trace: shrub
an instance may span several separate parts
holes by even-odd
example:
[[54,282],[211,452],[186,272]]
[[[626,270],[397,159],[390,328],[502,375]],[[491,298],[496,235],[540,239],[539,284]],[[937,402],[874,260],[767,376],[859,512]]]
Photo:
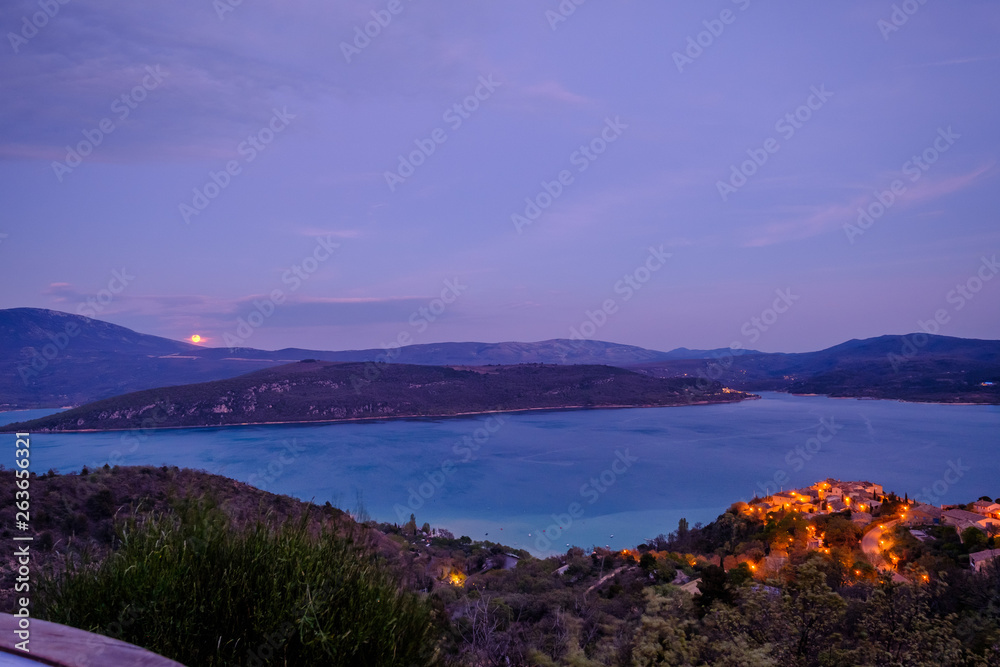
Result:
[[403,592],[383,562],[345,537],[310,528],[306,518],[275,530],[261,522],[238,530],[224,513],[205,502],[181,502],[175,514],[154,515],[139,523],[133,518],[116,526],[121,548],[96,567],[68,565],[65,574],[40,582],[37,616],[96,633],[108,634],[187,664],[209,667],[228,665],[429,665],[438,662],[437,635],[429,605],[412,593]]

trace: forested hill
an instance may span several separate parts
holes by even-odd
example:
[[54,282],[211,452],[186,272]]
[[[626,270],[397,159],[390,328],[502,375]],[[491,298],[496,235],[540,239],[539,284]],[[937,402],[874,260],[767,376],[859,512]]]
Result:
[[290,422],[310,422],[429,416],[448,416],[475,413],[537,409],[664,406],[741,401],[753,395],[725,390],[720,383],[709,383],[691,378],[656,378],[616,367],[585,365],[568,366],[535,364],[508,366],[456,367],[361,363],[337,363],[306,360],[225,380],[140,391],[91,403],[44,418],[5,427],[4,431],[29,430],[33,432],[210,426]]

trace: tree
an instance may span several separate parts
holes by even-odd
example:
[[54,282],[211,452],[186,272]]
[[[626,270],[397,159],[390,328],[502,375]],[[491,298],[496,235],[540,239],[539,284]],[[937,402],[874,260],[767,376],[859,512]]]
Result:
[[972,553],[980,547],[986,547],[988,542],[988,537],[984,532],[973,526],[971,526],[962,531],[961,536],[961,542],[965,545],[967,550]]
[[742,562],[735,567],[728,571],[727,576],[732,587],[737,588],[747,582],[753,580],[753,573],[746,562]]
[[522,664],[525,651],[523,639],[516,630],[510,627],[515,620],[511,607],[497,597],[484,596],[477,599],[468,601],[458,627],[463,640],[466,657],[470,659],[471,664],[495,666],[514,664]]
[[762,587],[751,588],[747,587],[740,590],[736,607],[716,605],[704,620],[705,632],[710,641],[704,656],[705,664],[733,667],[777,667],[794,663],[787,650],[791,631],[781,600]]
[[826,529],[824,538],[825,542],[828,547],[837,547],[841,546],[851,548],[856,547],[863,533],[861,528],[848,519],[838,516],[832,516],[826,524]]
[[815,559],[812,559],[796,569],[794,581],[786,587],[783,597],[783,604],[792,629],[795,655],[811,664],[816,656],[831,643],[831,631],[840,624],[847,603],[827,585],[825,576]]
[[688,665],[701,664],[701,654],[706,642],[705,638],[697,633],[697,625],[693,618],[693,612],[690,597],[678,590],[670,590],[664,586],[646,590],[647,606],[634,637],[634,646],[632,652],[632,666],[637,667],[656,665]]
[[639,563],[640,568],[647,574],[656,567],[656,557],[651,553],[647,551],[646,553],[642,554]]
[[932,615],[929,602],[930,596],[927,587],[899,584],[884,578],[865,604],[860,624],[868,637],[860,646],[867,659],[863,664],[894,665],[946,665],[961,664],[962,642],[955,636],[954,615],[938,618]]
[[700,615],[704,615],[713,602],[718,601],[728,605],[733,603],[733,593],[726,572],[720,567],[716,565],[709,565],[701,571],[701,581],[698,585],[700,594],[695,596],[694,600],[700,611]]

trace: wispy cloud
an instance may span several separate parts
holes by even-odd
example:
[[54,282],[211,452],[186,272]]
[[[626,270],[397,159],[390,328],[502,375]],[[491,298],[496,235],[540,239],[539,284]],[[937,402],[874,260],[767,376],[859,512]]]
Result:
[[989,61],[1000,59],[1000,54],[995,55],[991,55],[973,56],[961,58],[948,59],[934,62],[920,64],[919,67],[939,67],[961,65]]
[[[841,230],[843,225],[855,221],[859,209],[871,203],[873,195],[866,193],[857,195],[846,201],[836,202],[820,206],[803,206],[790,209],[788,219],[767,224],[755,231],[743,245],[750,247],[758,247],[808,238],[834,230]],[[924,177],[915,185],[907,184],[907,191],[898,198],[893,208],[903,210],[942,198],[976,185],[982,176],[995,168],[997,161],[992,161],[969,172],[935,180],[930,177]],[[888,184],[893,177],[884,180]]]
[[313,238],[331,236],[335,238],[352,239],[356,239],[362,237],[365,232],[355,229],[329,229],[317,227],[304,227],[298,229],[297,233],[302,236]]
[[279,305],[273,303],[269,294],[248,295],[234,299],[202,295],[139,295],[123,292],[108,300],[94,301],[95,293],[89,293],[65,282],[50,283],[43,292],[51,308],[76,313],[78,305],[91,302],[100,307],[98,318],[126,319],[154,323],[152,330],[181,332],[226,330],[239,318],[261,308],[274,313],[268,316],[268,326],[291,327],[306,327],[403,323],[422,306],[426,307],[430,297],[413,296],[363,297],[308,297],[300,295],[287,295]]
[[[145,67],[160,65],[170,76],[118,129],[112,142],[93,154],[94,162],[130,162],[154,154],[173,159],[229,159],[244,136],[266,122],[273,106],[288,106],[293,113],[321,105],[358,101],[359,95],[384,96],[387,82],[395,94],[428,95],[432,90],[463,91],[480,73],[491,71],[491,64],[474,34],[442,36],[439,29],[454,12],[416,3],[407,7],[352,66],[345,65],[339,43],[353,39],[355,28],[371,21],[372,3],[327,3],[319,0],[261,3],[239,6],[221,22],[210,1],[186,0],[140,8],[97,0],[73,0],[46,27],[45,34],[21,49],[2,76],[5,94],[0,99],[0,156],[16,159],[60,159],[66,145],[81,141],[80,132],[94,128],[105,117],[113,117],[110,105],[140,82]],[[19,26],[23,16],[39,12],[36,1],[7,2],[0,10],[0,26]],[[272,30],[273,25],[288,25],[288,30]]]
[[573,92],[569,90],[561,84],[555,81],[546,81],[544,82],[522,86],[519,89],[519,93],[526,98],[546,100],[575,105],[584,105],[594,103],[591,99],[587,97]]

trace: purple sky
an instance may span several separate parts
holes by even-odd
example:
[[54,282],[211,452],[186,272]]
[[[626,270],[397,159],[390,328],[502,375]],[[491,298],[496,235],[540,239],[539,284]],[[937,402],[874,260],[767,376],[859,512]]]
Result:
[[[85,314],[175,339],[200,334],[219,347],[243,318],[251,321],[248,347],[374,348],[408,334],[410,342],[535,340],[569,337],[574,327],[589,337],[655,348],[745,346],[768,351],[812,351],[853,338],[910,332],[942,310],[942,335],[1000,338],[1000,280],[988,259],[1000,252],[1000,92],[1000,6],[992,0],[897,2],[869,0],[817,3],[754,0],[586,2],[562,21],[558,0],[435,3],[425,0],[346,2],[246,0],[221,16],[211,0],[140,3],[70,0],[65,4],[13,0],[3,3],[0,181],[5,211],[0,223],[0,307],[45,307]],[[369,41],[354,41],[375,10],[385,23]],[[526,197],[548,206],[530,222]],[[412,173],[399,162],[424,145]],[[882,214],[857,227],[860,206]],[[66,150],[82,143],[80,164]],[[932,164],[911,162],[925,153]]]

